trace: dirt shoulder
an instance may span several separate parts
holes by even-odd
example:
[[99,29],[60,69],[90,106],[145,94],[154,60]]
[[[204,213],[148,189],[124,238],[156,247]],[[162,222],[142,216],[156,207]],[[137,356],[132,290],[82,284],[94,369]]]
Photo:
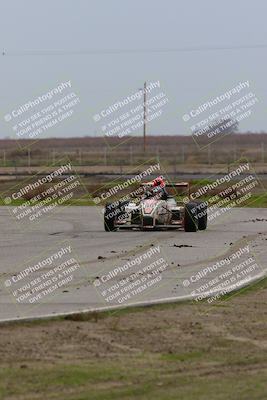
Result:
[[225,399],[230,400],[261,400],[266,399],[267,387],[267,283],[266,279],[250,289],[210,306],[206,303],[178,304],[164,305],[96,315],[77,316],[70,319],[2,325],[0,329],[0,397],[6,400],[57,399],[71,400],[100,399],[146,399],[217,400]]

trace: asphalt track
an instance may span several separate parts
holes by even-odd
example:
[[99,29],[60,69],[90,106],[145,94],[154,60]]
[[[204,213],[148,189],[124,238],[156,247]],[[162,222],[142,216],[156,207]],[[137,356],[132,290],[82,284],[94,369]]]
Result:
[[[35,318],[93,310],[116,309],[117,307],[156,303],[186,299],[194,299],[196,303],[208,294],[211,301],[219,301],[223,290],[231,291],[260,279],[267,275],[267,253],[266,249],[267,237],[267,209],[237,208],[226,211],[211,221],[207,230],[194,233],[186,233],[182,231],[132,231],[104,232],[101,208],[95,207],[61,207],[41,220],[27,224],[15,222],[9,207],[0,207],[1,231],[0,247],[1,253],[0,276],[0,321]],[[22,277],[21,272],[45,259],[71,245],[71,255],[75,268],[65,276],[72,279],[62,286],[55,286],[52,292],[51,271],[67,259],[53,260],[52,264],[42,266],[39,270]],[[42,291],[42,297],[38,300],[28,301]],[[124,271],[114,272],[117,267],[123,267]],[[157,266],[152,270],[148,268],[152,263]],[[28,297],[24,299],[18,297],[28,293]],[[47,293],[42,289],[45,281]],[[146,260],[144,254],[152,254]],[[144,279],[138,284],[139,279]],[[164,267],[160,270],[159,265]]]

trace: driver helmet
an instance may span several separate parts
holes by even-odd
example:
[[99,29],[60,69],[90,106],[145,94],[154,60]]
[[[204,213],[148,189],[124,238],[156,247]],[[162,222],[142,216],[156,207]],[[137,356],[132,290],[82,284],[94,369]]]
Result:
[[157,186],[163,187],[165,186],[165,182],[163,176],[160,176],[156,178],[153,181],[153,187],[159,187]]

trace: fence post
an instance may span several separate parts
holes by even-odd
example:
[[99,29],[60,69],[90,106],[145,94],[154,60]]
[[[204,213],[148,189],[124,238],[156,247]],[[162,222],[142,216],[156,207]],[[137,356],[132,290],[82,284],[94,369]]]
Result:
[[133,156],[132,149],[132,145],[130,145],[130,165],[134,164],[133,163]]
[[55,149],[52,149],[52,164],[55,164]]
[[208,164],[211,165],[211,144],[209,144],[208,147]]
[[185,161],[185,148],[183,144],[182,146],[182,163],[186,162]]
[[31,152],[29,147],[28,150],[28,167],[31,167]]
[[107,147],[104,147],[104,165],[107,166]]

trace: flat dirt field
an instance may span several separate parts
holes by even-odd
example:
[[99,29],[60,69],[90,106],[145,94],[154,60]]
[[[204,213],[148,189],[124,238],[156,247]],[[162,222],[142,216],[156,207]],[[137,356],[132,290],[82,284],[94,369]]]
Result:
[[0,328],[0,398],[6,400],[41,400],[45,399],[84,400],[136,399],[145,400],[208,400],[267,400],[267,279],[211,305],[206,302],[163,305],[125,310],[113,313],[78,315],[67,318],[35,322],[2,324]]

